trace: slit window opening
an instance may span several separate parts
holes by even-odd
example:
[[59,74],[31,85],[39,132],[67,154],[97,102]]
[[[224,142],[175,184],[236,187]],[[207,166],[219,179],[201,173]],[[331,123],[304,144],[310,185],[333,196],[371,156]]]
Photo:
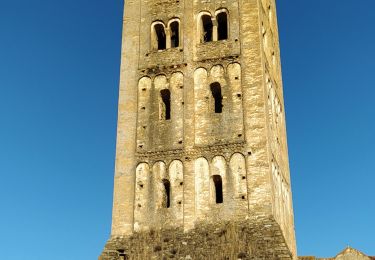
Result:
[[217,204],[219,204],[223,203],[223,190],[222,179],[220,175],[213,175],[212,177],[215,187],[215,199]]
[[170,198],[171,186],[169,180],[165,179],[163,179],[164,193],[163,207],[166,208],[170,208]]
[[179,29],[179,22],[177,21],[175,21],[170,24],[171,36],[171,48],[179,47],[180,44],[179,41],[180,34]]
[[171,104],[170,91],[167,89],[163,89],[165,90],[161,90],[160,94],[161,98],[161,103],[162,107],[161,108],[161,112],[160,119],[165,120],[170,120],[171,118]]
[[203,42],[209,42],[213,40],[213,25],[212,21],[211,16],[207,15],[203,15],[201,18],[202,26],[202,38]]
[[157,48],[158,50],[162,50],[166,49],[166,38],[165,29],[163,25],[161,24],[155,24],[154,27],[157,44]]
[[224,40],[228,39],[228,20],[227,13],[225,12],[221,12],[217,15],[218,29],[218,40]]
[[221,92],[221,88],[220,84],[216,82],[217,83],[212,83],[210,87],[211,88],[211,92],[214,99],[214,109],[215,113],[222,113],[222,109],[223,107],[222,103],[223,97]]

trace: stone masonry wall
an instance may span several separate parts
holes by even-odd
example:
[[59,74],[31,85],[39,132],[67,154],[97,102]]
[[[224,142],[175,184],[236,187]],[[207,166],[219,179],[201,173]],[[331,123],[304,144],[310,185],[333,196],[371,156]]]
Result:
[[276,223],[272,219],[264,217],[257,217],[259,218],[240,222],[225,222],[221,224],[213,224],[203,223],[197,226],[197,228],[185,233],[180,229],[170,229],[161,231],[157,230],[151,230],[148,232],[136,233],[129,237],[114,237],[108,242],[104,251],[99,260],[149,259],[187,259],[227,260],[247,259],[268,260],[285,260],[293,259],[292,255],[285,242],[281,231]]
[[[260,245],[261,250],[243,252],[250,257],[275,257],[266,259],[282,259],[282,254],[274,255],[279,245],[287,244],[288,253],[295,257],[296,251],[283,101],[276,15],[274,0],[235,0],[231,1],[211,0],[136,0],[125,2],[123,42],[119,103],[112,232],[112,238],[130,236],[136,232],[134,240],[122,239],[109,241],[105,252],[114,252],[112,248],[122,244],[138,258],[140,250],[135,243],[152,243],[148,235],[153,229],[160,238],[173,232],[182,239],[187,239],[189,244],[204,242],[201,227],[218,227],[227,221],[241,221],[259,216],[274,216],[263,222],[252,222],[244,227],[252,230],[241,234],[235,226],[236,239],[229,242],[237,243],[242,234]],[[209,15],[216,29],[218,12],[228,13],[228,39],[202,42],[201,15]],[[180,45],[173,48],[168,42],[166,50],[155,49],[155,24],[163,25],[167,38],[171,36],[171,21],[178,21],[180,25]],[[221,114],[215,111],[215,98],[210,88],[212,84],[220,84],[223,105]],[[220,177],[222,183],[223,203],[216,202],[214,177]],[[261,231],[269,235],[268,224],[275,233],[275,241],[268,242],[261,239]],[[170,93],[170,119],[166,119],[167,106],[161,94],[163,90]],[[207,243],[205,249],[213,253],[215,246]],[[219,239],[222,246],[226,243],[214,234],[213,241]],[[187,236],[190,231],[196,242]],[[196,260],[203,254],[197,253]]]

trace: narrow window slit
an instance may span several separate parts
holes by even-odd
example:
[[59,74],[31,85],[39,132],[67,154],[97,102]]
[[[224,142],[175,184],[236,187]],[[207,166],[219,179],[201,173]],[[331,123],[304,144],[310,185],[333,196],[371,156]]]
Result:
[[222,101],[223,99],[221,91],[221,87],[219,83],[217,82],[210,84],[210,86],[212,95],[214,99],[215,106],[214,109],[215,113],[222,113],[222,106],[223,108]]
[[169,180],[165,179],[163,179],[164,192],[164,196],[163,207],[166,208],[170,208],[170,196],[171,186]]
[[171,118],[171,101],[170,92],[168,89],[164,89],[160,91],[161,101],[161,110],[160,119],[165,120],[170,120]]
[[219,204],[223,203],[223,190],[222,179],[220,175],[213,175],[212,177],[215,187],[215,195],[216,203]]

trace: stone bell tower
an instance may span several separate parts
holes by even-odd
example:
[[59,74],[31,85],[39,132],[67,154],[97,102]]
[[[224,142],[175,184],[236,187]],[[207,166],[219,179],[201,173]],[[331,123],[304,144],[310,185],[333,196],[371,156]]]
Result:
[[284,106],[275,0],[125,0],[122,60],[121,67],[112,226],[111,236],[100,258],[104,260],[123,259],[296,259],[296,248],[291,187],[288,158]]

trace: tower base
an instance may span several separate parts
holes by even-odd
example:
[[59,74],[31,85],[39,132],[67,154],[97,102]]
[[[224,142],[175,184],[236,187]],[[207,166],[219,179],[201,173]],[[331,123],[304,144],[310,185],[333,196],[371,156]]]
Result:
[[250,259],[274,260],[278,259],[283,260],[291,260],[295,258],[286,243],[279,226],[272,218],[255,218],[257,219],[238,222],[228,222],[217,224],[197,224],[195,229],[185,232],[181,229],[155,230],[151,230],[146,232],[136,233],[129,237],[113,237],[108,241],[102,254],[98,260],[159,259],[209,259],[216,260],[221,259],[225,260]]

